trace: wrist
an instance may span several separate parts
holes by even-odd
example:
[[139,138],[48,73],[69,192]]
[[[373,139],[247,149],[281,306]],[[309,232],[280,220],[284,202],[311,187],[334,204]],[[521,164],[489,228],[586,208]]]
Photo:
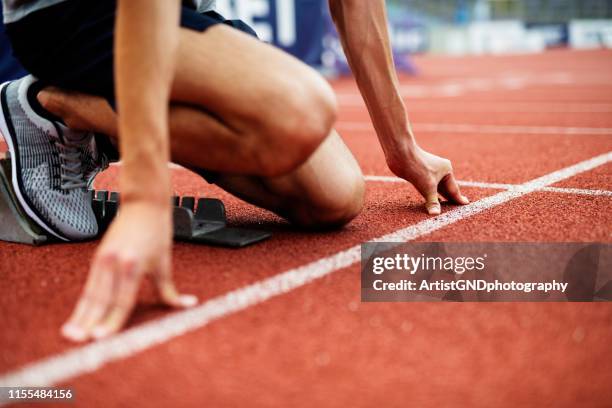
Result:
[[162,210],[171,209],[171,193],[154,192],[148,191],[148,192],[137,190],[128,191],[121,190],[121,205],[124,206],[139,205],[157,208]]
[[164,164],[163,168],[159,168],[149,171],[144,171],[140,168],[133,171],[128,168],[122,169],[120,181],[121,199],[122,204],[139,203],[148,204],[162,208],[170,207],[170,199],[172,192],[170,175],[167,166]]
[[384,142],[382,147],[384,152],[387,164],[391,167],[395,165],[399,162],[404,162],[407,157],[412,157],[419,148],[411,131],[407,131],[399,135],[394,135],[394,137]]
[[134,140],[132,144],[127,144],[123,140],[123,150],[121,155],[122,163],[120,177],[120,185],[122,196],[122,203],[139,202],[161,206],[165,206],[169,203],[172,190],[170,172],[168,162],[167,144],[164,139],[163,134],[159,136],[154,132],[149,132],[150,137],[145,140]]

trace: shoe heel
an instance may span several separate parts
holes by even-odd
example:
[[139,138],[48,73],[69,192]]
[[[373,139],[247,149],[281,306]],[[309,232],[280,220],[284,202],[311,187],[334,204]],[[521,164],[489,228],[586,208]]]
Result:
[[29,219],[19,204],[12,189],[11,178],[11,165],[9,159],[0,159],[0,240],[17,243],[32,245],[41,245],[49,242],[52,239],[44,233],[34,222]]

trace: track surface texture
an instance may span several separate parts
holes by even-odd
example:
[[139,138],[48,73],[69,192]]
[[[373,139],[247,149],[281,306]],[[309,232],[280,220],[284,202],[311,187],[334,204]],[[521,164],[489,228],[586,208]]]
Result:
[[[333,81],[342,108],[338,129],[368,176],[366,209],[345,229],[329,233],[298,232],[278,217],[239,201],[183,169],[172,168],[176,193],[223,198],[232,224],[274,230],[273,239],[240,251],[176,243],[174,250],[174,273],[180,290],[198,295],[202,304],[190,312],[175,312],[158,306],[150,286],[140,292],[141,301],[126,331],[110,340],[74,346],[60,337],[59,328],[69,315],[84,282],[96,243],[54,245],[36,248],[0,242],[0,386],[27,384],[69,386],[76,391],[75,407],[329,406],[333,407],[544,406],[609,406],[612,399],[612,308],[611,304],[456,303],[361,304],[357,244],[380,237],[432,241],[612,241],[612,51],[556,51],[539,55],[465,58],[417,57],[419,77],[401,77],[401,85],[418,140],[424,148],[450,158],[472,204],[464,209],[444,204],[442,216],[432,219],[423,214],[420,198],[410,186],[395,179],[385,166],[383,155],[352,78]],[[96,179],[96,188],[116,188],[117,166]]]

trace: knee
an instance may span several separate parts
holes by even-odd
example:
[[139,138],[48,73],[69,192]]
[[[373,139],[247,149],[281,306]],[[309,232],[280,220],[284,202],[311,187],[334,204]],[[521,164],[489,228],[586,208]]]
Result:
[[346,225],[359,215],[363,209],[365,198],[365,184],[363,176],[359,171],[359,175],[354,177],[353,181],[348,185],[346,190],[338,197],[334,205],[330,207],[326,214],[321,214],[321,218],[314,223],[326,227],[340,227]]
[[350,180],[345,180],[342,186],[319,203],[312,205],[305,206],[296,210],[294,215],[291,220],[295,224],[305,229],[312,230],[325,230],[334,229],[342,227],[350,222],[360,214],[363,209],[365,198],[365,184],[363,176],[360,171],[352,175]]
[[264,120],[258,123],[259,134],[259,155],[263,176],[274,177],[289,173],[296,169],[306,161],[330,133],[337,116],[337,106],[335,96],[330,86],[323,78],[313,75],[314,78],[287,83],[272,90],[265,100],[271,101],[265,108]]

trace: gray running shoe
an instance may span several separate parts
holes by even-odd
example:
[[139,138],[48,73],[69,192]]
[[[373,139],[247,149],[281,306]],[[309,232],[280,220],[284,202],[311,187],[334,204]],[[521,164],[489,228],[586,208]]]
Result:
[[5,83],[0,86],[0,132],[4,137],[8,145],[12,166],[12,184],[17,197],[27,214],[44,229],[54,236],[65,241],[75,241],[93,238],[98,235],[98,227],[91,203],[91,192],[87,190],[90,183],[105,164],[102,158],[98,155],[93,133],[72,131],[60,123],[52,121],[36,113],[28,100],[28,90],[37,80],[31,76],[27,76],[18,80]]
[[95,177],[109,167],[111,161],[104,151],[100,149],[95,136],[93,133],[88,132],[85,135],[88,139],[87,143],[82,146],[79,150],[80,154],[80,158],[83,168],[83,172],[84,180],[86,181],[88,189],[92,189]]

